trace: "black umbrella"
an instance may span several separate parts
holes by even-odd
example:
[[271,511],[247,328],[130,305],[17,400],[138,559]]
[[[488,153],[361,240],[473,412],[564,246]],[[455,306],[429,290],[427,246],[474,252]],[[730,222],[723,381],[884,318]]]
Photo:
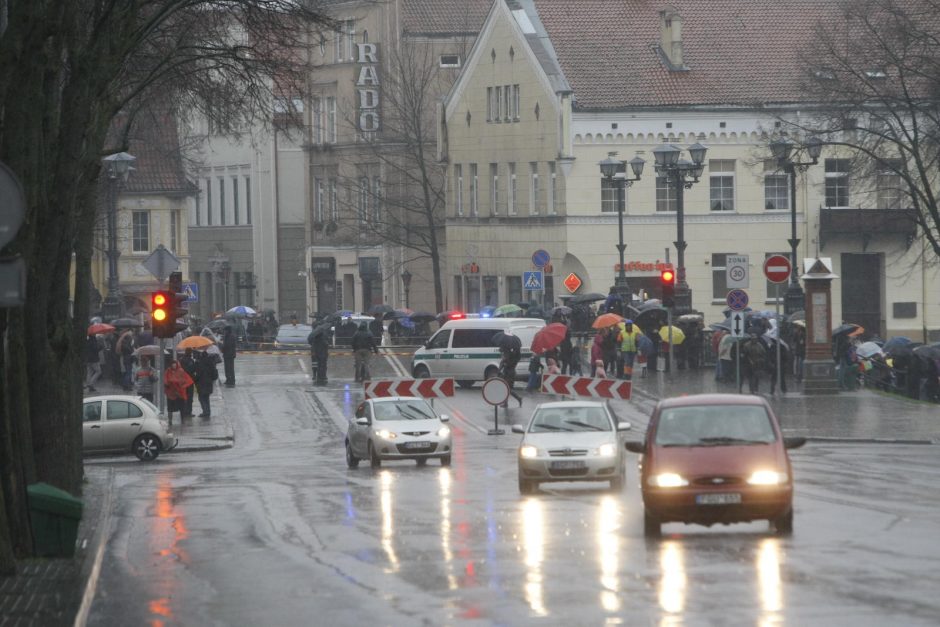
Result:
[[572,313],[572,309],[567,306],[555,306],[551,311],[552,316],[559,315],[567,316]]
[[508,351],[515,349],[521,351],[522,344],[520,338],[514,335],[502,332],[498,332],[493,337],[493,344],[501,350]]
[[787,321],[792,322],[801,320],[805,320],[805,310],[801,309],[792,313],[787,317]]
[[393,309],[390,305],[386,304],[377,304],[370,307],[367,312],[369,315],[385,314],[393,311]]
[[135,319],[131,318],[118,318],[108,323],[117,328],[142,328],[144,324]]
[[632,320],[642,329],[647,329],[658,328],[664,325],[667,319],[667,314],[666,310],[656,307],[649,307],[649,308],[641,310],[637,316]]
[[432,321],[436,319],[436,315],[428,312],[416,312],[407,317],[416,322],[428,322]]
[[913,349],[913,353],[918,356],[927,359],[940,359],[940,341],[926,345],[919,346]]
[[385,313],[384,318],[386,320],[411,317],[414,312],[409,309],[397,309],[389,312]]
[[832,334],[833,337],[843,334],[847,334],[853,332],[861,326],[853,323],[845,323],[833,329]]
[[607,296],[599,293],[587,293],[574,296],[569,301],[570,304],[578,304],[603,300],[607,299]]

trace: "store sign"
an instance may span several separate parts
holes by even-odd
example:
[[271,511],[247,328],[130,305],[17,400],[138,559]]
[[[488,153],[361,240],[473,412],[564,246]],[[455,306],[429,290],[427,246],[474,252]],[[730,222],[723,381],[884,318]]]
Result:
[[572,272],[564,279],[563,283],[567,290],[571,293],[575,293],[582,285],[582,281],[578,275]]
[[379,130],[379,115],[378,111],[380,98],[379,81],[377,70],[377,43],[358,43],[358,54],[359,72],[356,85],[358,89],[359,99],[359,130],[363,132],[373,132]]
[[311,260],[311,272],[316,275],[335,275],[335,259],[331,257],[326,258],[322,258],[313,257]]
[[[624,264],[624,271],[627,272],[635,271],[640,272],[661,272],[664,270],[673,269],[673,265],[670,263],[656,262],[658,263],[651,263],[636,261],[629,261]],[[614,272],[620,272],[620,264],[614,264]]]

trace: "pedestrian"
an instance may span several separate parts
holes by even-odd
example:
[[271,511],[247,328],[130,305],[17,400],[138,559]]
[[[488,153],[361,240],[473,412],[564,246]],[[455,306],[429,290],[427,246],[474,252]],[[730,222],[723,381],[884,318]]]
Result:
[[128,392],[134,389],[132,376],[134,355],[134,340],[132,331],[128,330],[123,333],[120,337],[117,344],[117,351],[121,373],[120,383],[124,391]]
[[[521,357],[521,340],[509,330],[502,332],[502,337],[499,341],[498,345],[501,355],[501,359],[498,371],[498,376],[506,382],[509,388],[510,395],[515,398],[521,407],[523,402],[521,396],[512,391],[516,374],[516,367]],[[508,399],[503,405],[504,408],[508,408]]]
[[[153,394],[154,388],[154,384],[157,380],[157,374],[153,367],[149,356],[141,356],[139,365],[135,370],[133,376],[135,391],[138,395],[153,403],[154,398]],[[181,415],[186,414],[183,411]]]
[[606,378],[606,369],[603,360],[598,359],[593,363],[595,364],[594,373],[594,378]]
[[527,391],[535,391],[541,388],[541,374],[543,370],[543,366],[539,355],[533,353],[532,357],[530,359],[529,367],[528,369],[529,375],[527,387]]
[[362,321],[351,339],[351,344],[354,355],[354,367],[355,381],[360,382],[366,381],[370,379],[369,366],[370,359],[372,354],[377,354],[378,352],[375,340],[366,323]]
[[172,359],[164,374],[164,386],[167,402],[167,410],[168,420],[172,423],[172,414],[176,411],[180,412],[181,418],[185,409],[186,393],[187,388],[192,384],[192,379],[181,366],[179,362]]
[[568,328],[562,341],[558,347],[559,361],[562,374],[570,374],[573,349],[573,345],[571,339],[571,335],[570,328]]
[[325,385],[327,382],[327,364],[329,352],[329,343],[326,330],[328,327],[324,324],[313,329],[308,336],[307,341],[310,346],[311,356],[312,375],[316,385]]
[[551,375],[560,374],[561,372],[559,367],[554,359],[550,357],[546,359],[546,370],[547,374]]
[[199,416],[201,418],[211,418],[211,406],[210,399],[213,391],[214,383],[218,378],[218,373],[216,365],[206,352],[199,352],[196,358],[196,375],[195,385],[202,412]]
[[86,367],[85,386],[91,392],[97,391],[94,385],[101,376],[101,345],[95,335],[89,335],[86,341],[85,352],[85,363]]
[[616,339],[616,333],[613,328],[609,328],[599,331],[602,335],[602,342],[603,360],[608,374],[613,377],[617,377],[618,353]]
[[590,352],[590,364],[593,366],[599,360],[603,362],[603,338],[602,331],[599,331],[594,335]]
[[635,327],[631,319],[628,319],[620,325],[617,340],[620,344],[621,361],[623,365],[622,370],[619,374],[619,378],[627,380],[632,380],[633,368],[638,349],[638,339],[641,334],[639,328]]
[[582,365],[582,352],[583,346],[580,341],[571,351],[570,361],[568,373],[573,376],[583,376]]
[[182,418],[193,418],[192,407],[195,394],[196,363],[192,348],[186,348],[183,357],[180,358],[180,363],[183,368],[191,378],[193,382],[186,388],[186,397],[185,408],[182,414]]
[[226,387],[235,387],[235,377],[234,364],[236,356],[237,346],[237,340],[234,332],[231,326],[226,326],[223,333],[222,348],[222,352],[224,364],[225,379],[224,383]]
[[802,382],[805,357],[806,341],[805,328],[803,325],[793,324],[792,345],[792,349],[794,361],[794,372],[797,382]]

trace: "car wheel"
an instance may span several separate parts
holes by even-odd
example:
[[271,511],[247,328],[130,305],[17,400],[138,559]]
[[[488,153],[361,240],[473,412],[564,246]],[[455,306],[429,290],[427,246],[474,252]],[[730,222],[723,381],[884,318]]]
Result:
[[524,479],[520,477],[518,481],[520,494],[526,495],[534,492],[534,483],[530,480]]
[[137,458],[142,461],[154,461],[159,456],[162,446],[160,440],[155,435],[149,434],[144,434],[139,436],[134,440],[133,447],[133,451]]
[[661,536],[661,523],[650,516],[648,512],[644,512],[644,535],[648,538],[657,538]]
[[773,527],[778,535],[790,535],[793,531],[793,511],[792,507],[787,513],[777,518],[770,521]]
[[381,466],[381,460],[371,442],[370,442],[368,446],[368,450],[370,459],[370,464],[372,468],[376,468]]
[[423,365],[415,366],[414,373],[414,378],[430,378],[430,373],[427,367]]
[[351,444],[347,441],[345,446],[346,454],[346,461],[349,468],[352,469],[357,468],[360,460],[355,456],[351,448]]
[[624,480],[623,474],[618,476],[610,480],[610,487],[611,491],[616,492],[621,492],[623,488]]
[[427,458],[417,458],[416,461],[417,465],[420,467],[426,466],[427,462]]
[[449,467],[451,464],[451,455],[446,455],[442,457],[441,458],[441,465],[445,467]]
[[498,368],[494,366],[489,366],[491,367],[486,368],[484,373],[484,377],[486,380],[491,379],[497,377],[499,372]]
[[475,382],[472,380],[457,380],[457,384],[462,388],[465,389],[469,389],[473,387]]

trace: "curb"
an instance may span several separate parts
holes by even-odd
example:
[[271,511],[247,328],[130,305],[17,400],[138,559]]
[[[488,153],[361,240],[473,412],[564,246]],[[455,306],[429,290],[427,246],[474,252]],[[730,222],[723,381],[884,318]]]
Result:
[[836,443],[865,444],[880,444],[903,445],[934,445],[938,443],[936,440],[916,439],[873,438],[859,438],[816,436],[802,436],[806,438],[807,442]]
[[87,555],[92,557],[90,565],[86,558],[81,569],[81,576],[85,581],[82,592],[80,604],[73,623],[73,627],[85,627],[96,591],[102,565],[106,541],[110,531],[110,524],[114,473],[113,468],[108,468],[106,484],[103,494],[97,524],[91,546]]

